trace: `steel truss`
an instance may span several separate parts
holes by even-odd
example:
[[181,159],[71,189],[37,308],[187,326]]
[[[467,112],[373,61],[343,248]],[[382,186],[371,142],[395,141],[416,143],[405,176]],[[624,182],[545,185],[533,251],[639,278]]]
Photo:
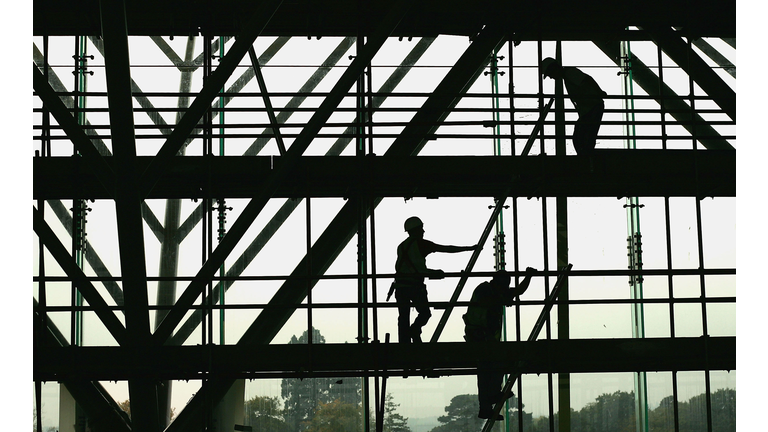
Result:
[[[525,359],[525,373],[567,374],[581,372],[735,370],[735,336],[688,338],[584,340],[550,339],[531,342],[505,342],[495,352],[483,347],[468,350],[464,343],[439,343],[411,346],[362,341],[358,344],[273,345],[272,340],[296,310],[324,306],[302,305],[334,261],[386,197],[666,197],[735,197],[734,136],[723,136],[715,126],[736,124],[735,93],[690,46],[697,45],[735,77],[735,69],[700,37],[732,38],[735,34],[735,2],[709,1],[692,11],[684,1],[647,1],[641,9],[605,1],[550,4],[546,21],[538,3],[489,1],[468,11],[466,2],[373,2],[361,12],[354,2],[342,1],[326,7],[301,8],[295,1],[228,2],[214,9],[174,8],[171,2],[57,2],[35,0],[34,35],[88,35],[105,60],[107,93],[69,92],[36,45],[33,64],[34,90],[42,103],[39,143],[43,152],[34,161],[34,232],[89,304],[63,310],[94,311],[118,345],[114,347],[75,347],[47,316],[57,308],[45,303],[45,283],[56,280],[41,271],[34,279],[42,289],[35,301],[34,380],[62,382],[86,411],[95,430],[192,432],[210,421],[206,408],[216,404],[238,378],[337,376],[378,377],[416,375],[433,376],[473,374],[478,361],[497,356]],[[707,96],[679,95],[666,85],[661,75],[632,55],[633,78],[660,107],[660,120],[648,122],[666,128],[666,113],[688,132],[679,139],[694,141],[691,150],[600,151],[588,159],[562,155],[470,157],[417,156],[429,141],[455,138],[514,139],[528,135],[442,133],[452,112],[484,112],[456,107],[488,65],[491,55],[517,41],[590,40],[620,66],[620,40],[652,40],[702,88]],[[241,339],[232,345],[184,346],[192,332],[224,306],[217,300],[236,280],[248,280],[241,273],[304,199],[339,196],[348,200],[289,275],[272,277],[283,282],[269,303],[243,306],[261,310]],[[97,277],[88,277],[50,227],[54,217],[70,230],[72,217],[61,200],[115,200],[121,276],[113,276],[87,241],[87,260]],[[339,45],[296,93],[269,93],[261,69],[295,36],[343,36]],[[179,243],[209,215],[205,203],[219,197],[251,199],[192,279],[177,278]],[[472,41],[431,94],[397,93],[396,88],[437,37],[444,34],[469,36]],[[144,93],[132,78],[128,36],[148,35],[181,73],[179,92]],[[349,92],[370,70],[371,61],[387,39],[421,37],[376,93],[362,85],[357,93]],[[231,101],[250,96],[262,96],[270,122],[260,125],[223,122],[217,135],[212,121],[238,109],[226,107]],[[253,144],[240,156],[185,156],[185,147],[198,138],[248,138]],[[149,307],[143,228],[146,223],[163,247],[157,307]],[[222,276],[216,274],[272,198],[290,198]],[[169,380],[203,379],[203,387],[169,426]],[[79,124],[72,113],[100,111],[77,106],[76,97],[107,98],[109,124]],[[209,55],[219,49],[212,36],[237,36],[214,70],[209,58],[193,57],[196,34],[203,33]],[[128,380],[132,415],[128,420],[98,380]],[[330,92],[315,92],[316,86],[357,41],[356,55]],[[394,141],[382,156],[363,150],[350,157],[338,157],[354,138],[362,142],[386,138]],[[324,157],[303,154],[327,126],[344,127]],[[412,110],[412,120],[400,123],[375,122],[370,113]],[[563,142],[566,110],[558,93],[554,134],[540,137]],[[57,139],[71,141],[78,157],[53,157],[47,150]],[[137,156],[140,140],[160,137],[165,141],[155,156]],[[160,35],[188,37],[186,57],[180,58]],[[424,101],[418,108],[386,108],[383,102],[416,97]],[[180,199],[203,199],[186,221],[180,220]],[[207,67],[206,81],[200,92],[190,92],[191,73]],[[349,109],[357,114],[353,124],[331,124],[331,114]],[[168,199],[162,223],[145,202],[150,199]],[[258,57],[254,50],[254,41],[260,36],[280,36]],[[723,121],[706,120],[709,110],[696,107],[700,100],[713,101]],[[177,108],[153,107],[154,96],[179,98]],[[257,156],[273,138],[279,143],[279,157]],[[511,90],[494,97],[541,100],[551,94],[517,95]],[[308,121],[286,126],[289,117],[305,110],[312,115]],[[521,121],[480,121],[486,128],[520,125]],[[153,125],[134,125],[135,112],[147,112]],[[349,96],[368,97],[354,108],[339,107]],[[255,77],[260,85],[258,95],[239,91]],[[403,131],[389,136],[374,130],[384,126],[401,126]],[[222,93],[242,62],[250,66]],[[347,276],[374,280],[393,276],[377,273]],[[283,95],[292,99],[280,109],[269,100]],[[110,297],[104,299],[92,283],[102,281]],[[703,295],[700,303],[736,301]],[[243,127],[263,127],[263,133],[237,133]],[[301,107],[308,98],[320,98],[317,108]],[[176,122],[170,125],[159,113],[175,112]],[[670,276],[681,271],[670,269],[643,273]],[[675,140],[664,132],[646,139]],[[713,271],[702,268],[692,272],[702,278]],[[583,354],[598,351],[606,354],[597,360]],[[156,312],[156,326],[150,330],[150,311]],[[374,300],[364,307],[388,307]],[[361,303],[325,307],[363,307]],[[244,355],[258,348],[260,356]],[[594,270],[581,276],[605,274]],[[55,216],[43,212],[47,204]]]

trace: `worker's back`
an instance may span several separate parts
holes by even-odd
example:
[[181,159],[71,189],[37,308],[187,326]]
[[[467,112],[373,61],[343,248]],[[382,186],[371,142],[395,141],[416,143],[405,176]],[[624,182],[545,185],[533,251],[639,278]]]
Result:
[[483,282],[474,291],[466,314],[462,315],[465,323],[465,340],[470,341],[499,341],[501,337],[501,324],[503,316],[503,310],[505,302],[501,292],[494,288],[492,284],[488,282]]

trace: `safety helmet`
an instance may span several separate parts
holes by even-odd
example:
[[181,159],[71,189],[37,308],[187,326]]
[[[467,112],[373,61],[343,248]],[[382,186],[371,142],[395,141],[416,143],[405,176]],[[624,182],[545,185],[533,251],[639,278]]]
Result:
[[541,72],[542,75],[546,75],[548,69],[552,64],[559,65],[559,61],[554,59],[550,57],[547,57],[542,60],[540,64],[540,68]]
[[411,229],[421,228],[423,227],[423,223],[422,223],[421,219],[415,216],[414,216],[407,218],[404,224],[404,228],[406,232],[413,230]]

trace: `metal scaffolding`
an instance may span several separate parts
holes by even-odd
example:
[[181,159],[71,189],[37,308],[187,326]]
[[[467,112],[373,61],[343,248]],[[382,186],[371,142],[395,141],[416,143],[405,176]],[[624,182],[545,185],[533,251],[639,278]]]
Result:
[[[646,372],[670,371],[677,429],[678,372],[704,372],[707,430],[713,431],[710,372],[735,370],[735,338],[707,328],[712,306],[736,304],[735,294],[708,289],[714,277],[733,278],[736,266],[706,267],[702,200],[736,197],[735,65],[712,44],[735,36],[735,2],[708,1],[693,10],[686,1],[651,1],[640,10],[606,1],[588,2],[580,8],[558,0],[545,20],[539,4],[492,1],[471,8],[462,2],[350,2],[304,8],[290,1],[226,2],[219,7],[158,2],[75,3],[35,0],[33,72],[35,94],[33,226],[38,242],[34,282],[34,374],[38,431],[42,431],[41,383],[59,381],[82,412],[73,430],[95,430],[184,432],[221,429],[225,402],[243,379],[350,377],[361,380],[364,430],[382,430],[388,377],[442,377],[474,375],[479,362],[495,356],[508,362],[517,400],[516,411],[523,413],[527,374],[546,374],[550,430],[571,431],[572,373],[635,373],[636,431],[649,431]],[[395,276],[384,264],[380,247],[393,237],[390,202],[440,198],[487,200],[478,226],[460,226],[494,254],[494,266],[474,267],[487,253],[477,249],[462,271],[445,271],[447,282],[456,285],[453,295],[429,304],[443,313],[428,344],[414,345],[391,343],[384,322],[397,308],[382,296]],[[628,268],[574,268],[567,273],[548,321],[536,324],[542,335],[524,342],[525,312],[547,307],[551,284],[574,258],[574,203],[590,199],[625,200]],[[559,80],[549,92],[538,69],[543,56],[568,60],[567,44],[586,44],[602,58],[602,65],[574,65],[621,78],[621,91],[609,91],[597,150],[589,156],[573,155],[569,142],[577,114]],[[535,252],[542,292],[519,300],[507,313],[504,343],[470,350],[454,332],[469,301],[462,288],[505,268],[518,281],[522,257]],[[628,307],[632,330],[628,338],[584,337],[573,330],[582,307]],[[695,267],[673,261],[675,201],[692,199]],[[648,265],[639,223],[644,200],[662,201],[661,265]],[[355,314],[351,343],[317,343],[311,335],[328,312],[344,317]],[[629,279],[629,295],[595,298],[578,294],[577,281]],[[171,421],[173,387],[175,380],[198,380],[202,385]],[[665,337],[647,337],[644,319],[650,308],[666,308],[670,330]],[[701,331],[695,338],[676,334],[683,308],[699,307]],[[127,381],[131,416],[127,416],[100,381]],[[275,338],[299,320],[308,336],[307,345],[280,344]],[[93,219],[110,221],[114,245],[89,237]],[[62,65],[56,48],[75,38],[74,65]],[[294,50],[300,41],[325,47],[305,63]],[[674,289],[682,278],[697,278],[698,295],[681,295]],[[354,237],[354,265],[347,272],[334,270]],[[645,295],[643,282],[664,280],[665,294]],[[155,53],[156,64],[144,65],[138,46]],[[522,415],[514,425],[507,418],[506,430],[526,430]],[[322,296],[327,283],[335,283],[336,300]],[[294,229],[288,249],[274,249]],[[433,65],[435,55],[453,59],[448,65]],[[66,283],[70,300],[57,300]],[[684,88],[667,75],[684,76]],[[527,246],[534,234],[541,245]],[[289,267],[277,266],[280,253]],[[433,47],[451,46],[450,54]]]

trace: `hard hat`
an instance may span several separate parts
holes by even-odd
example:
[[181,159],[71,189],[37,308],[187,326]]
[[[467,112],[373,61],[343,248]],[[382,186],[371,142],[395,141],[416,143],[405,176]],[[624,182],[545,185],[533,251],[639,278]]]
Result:
[[423,224],[420,218],[413,216],[414,217],[410,217],[405,221],[404,226],[405,231],[407,232],[413,229],[418,228],[422,228]]
[[541,74],[546,75],[548,68],[553,64],[559,65],[559,61],[556,60],[550,57],[547,57],[541,61],[540,66]]

